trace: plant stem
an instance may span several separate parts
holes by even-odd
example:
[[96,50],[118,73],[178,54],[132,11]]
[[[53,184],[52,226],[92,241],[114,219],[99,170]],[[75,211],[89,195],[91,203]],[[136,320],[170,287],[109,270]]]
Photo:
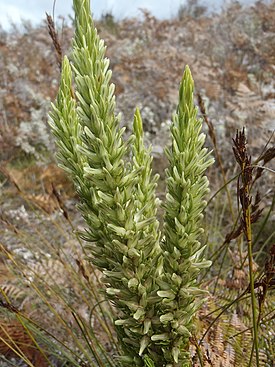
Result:
[[237,131],[235,139],[233,139],[234,144],[233,147],[233,151],[237,162],[241,169],[241,173],[237,188],[238,196],[242,209],[242,217],[241,222],[245,236],[246,236],[248,250],[249,268],[249,276],[250,284],[249,284],[251,296],[252,312],[253,334],[253,343],[249,365],[250,367],[253,359],[254,347],[256,354],[256,366],[259,367],[259,355],[258,332],[257,307],[254,285],[253,260],[252,233],[251,223],[252,211],[252,202],[251,189],[253,181],[252,172],[253,172],[253,168],[251,164],[251,156],[248,156],[246,144],[247,144],[244,127],[242,131]]
[[255,348],[256,358],[256,363],[257,367],[259,367],[259,354],[258,333],[258,329],[257,314],[256,309],[257,311],[257,306],[254,285],[253,260],[252,240],[251,219],[251,205],[249,205],[245,213],[245,215],[247,234],[246,232],[248,249],[249,268],[250,288],[252,308],[253,326],[253,343]]

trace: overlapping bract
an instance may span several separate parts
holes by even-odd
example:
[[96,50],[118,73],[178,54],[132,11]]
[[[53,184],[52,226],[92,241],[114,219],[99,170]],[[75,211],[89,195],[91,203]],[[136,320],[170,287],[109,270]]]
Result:
[[189,358],[185,353],[188,349],[189,338],[193,329],[193,316],[201,302],[196,300],[205,292],[200,290],[196,283],[197,276],[201,268],[209,267],[211,263],[202,259],[203,248],[198,240],[202,231],[199,224],[202,217],[202,212],[206,204],[204,198],[208,191],[208,181],[204,174],[207,167],[214,162],[203,146],[205,137],[201,132],[201,122],[197,117],[197,110],[194,105],[193,98],[193,91],[194,85],[190,71],[187,65],[184,73],[179,92],[179,102],[177,110],[173,117],[173,122],[171,126],[172,146],[166,152],[169,162],[169,167],[167,171],[167,191],[165,205],[164,236],[162,243],[163,259],[163,276],[157,283],[160,287],[158,294],[162,299],[160,320],[166,328],[162,341],[165,346],[167,358],[170,356],[171,363],[175,362],[177,366],[189,366]]

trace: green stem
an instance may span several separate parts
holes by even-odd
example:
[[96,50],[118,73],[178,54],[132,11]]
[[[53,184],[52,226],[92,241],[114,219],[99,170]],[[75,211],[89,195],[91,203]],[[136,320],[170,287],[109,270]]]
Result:
[[249,205],[245,213],[246,214],[245,218],[246,222],[247,234],[246,232],[247,238],[249,266],[250,289],[252,306],[253,328],[253,343],[255,348],[256,356],[256,363],[257,367],[259,367],[260,366],[259,361],[259,354],[258,333],[258,329],[257,314],[256,309],[257,311],[257,306],[254,285],[253,260],[252,241],[251,216],[251,205]]

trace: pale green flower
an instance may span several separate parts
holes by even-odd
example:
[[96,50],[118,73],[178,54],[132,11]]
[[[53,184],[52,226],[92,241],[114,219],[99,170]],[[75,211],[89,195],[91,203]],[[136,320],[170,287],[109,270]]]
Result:
[[135,112],[132,137],[127,141],[123,140],[124,129],[120,127],[120,117],[115,112],[114,86],[110,81],[109,61],[105,56],[105,47],[92,23],[89,0],[74,0],[75,18],[75,31],[71,61],[64,57],[59,93],[50,113],[50,124],[56,137],[59,150],[58,157],[60,164],[73,178],[80,201],[79,207],[87,225],[81,237],[88,242],[87,247],[91,260],[103,273],[107,296],[117,308],[117,317],[114,321],[119,341],[124,354],[121,358],[121,363],[126,366],[189,366],[189,339],[193,326],[193,316],[200,304],[197,300],[203,293],[195,282],[200,269],[209,266],[210,262],[202,259],[202,250],[199,238],[202,231],[199,225],[205,205],[204,198],[208,191],[208,182],[203,172],[213,161],[203,146],[205,137],[200,133],[201,123],[196,116],[197,112],[193,104],[193,82],[189,68],[186,67],[179,93],[179,104],[171,126],[172,146],[167,151],[169,166],[167,173],[167,192],[165,206],[164,235],[160,233],[157,217],[157,200],[155,193],[158,176],[152,177],[150,149],[144,147],[142,121],[139,109]]

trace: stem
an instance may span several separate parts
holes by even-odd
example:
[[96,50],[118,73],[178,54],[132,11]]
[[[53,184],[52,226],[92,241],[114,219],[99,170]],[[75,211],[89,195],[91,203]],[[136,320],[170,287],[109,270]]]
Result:
[[246,231],[248,250],[249,268],[250,288],[252,308],[253,326],[253,343],[255,348],[256,356],[256,363],[257,367],[259,367],[260,366],[259,361],[259,351],[258,336],[258,332],[257,311],[256,313],[257,308],[255,292],[254,285],[253,261],[252,241],[251,218],[251,205],[249,205],[245,213],[245,216],[247,232]]
[[242,131],[237,131],[235,139],[233,139],[233,150],[235,158],[241,169],[241,184],[239,179],[238,181],[237,190],[238,198],[242,207],[242,213],[243,213],[241,222],[245,236],[246,236],[248,250],[249,268],[250,288],[252,308],[253,334],[253,342],[249,364],[250,367],[253,359],[254,347],[256,354],[256,363],[257,367],[260,365],[259,358],[258,330],[257,307],[254,285],[253,262],[252,235],[251,221],[252,211],[252,201],[251,190],[253,182],[252,171],[253,173],[253,168],[251,165],[251,156],[248,156],[246,144],[247,145],[245,131],[244,127]]
[[202,351],[201,353],[201,348],[198,342],[198,341],[194,335],[193,337],[193,341],[195,345],[197,353],[197,354],[199,361],[201,367],[204,367],[203,358]]

